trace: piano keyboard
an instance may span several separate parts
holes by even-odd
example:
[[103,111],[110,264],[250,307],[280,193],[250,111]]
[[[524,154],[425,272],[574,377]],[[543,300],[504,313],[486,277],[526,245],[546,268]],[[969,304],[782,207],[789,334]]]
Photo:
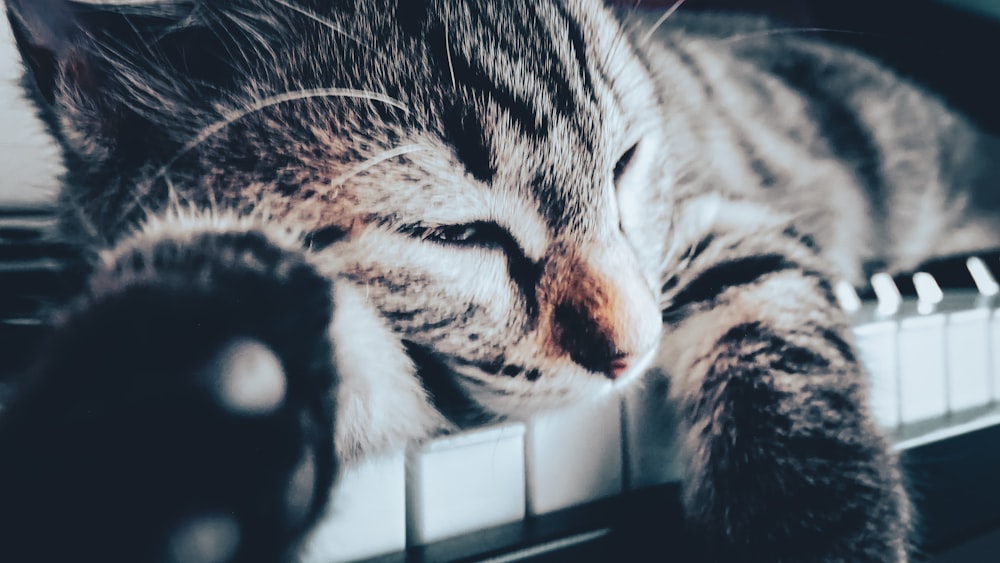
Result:
[[0,208],[0,353],[0,390],[6,378],[22,369],[31,356],[31,352],[47,330],[43,320],[51,309],[61,304],[80,291],[84,274],[75,247],[57,238],[56,220],[51,209],[42,207],[22,207],[18,208]]
[[[664,407],[666,383],[651,378],[623,395],[539,416],[525,422],[511,422],[464,432],[366,461],[343,472],[324,520],[303,545],[300,559],[305,563],[353,561],[528,560],[595,541],[609,533],[622,508],[619,499],[652,497],[669,489],[675,497],[680,468],[672,437],[675,424],[672,413]],[[913,276],[873,275],[872,294],[859,297],[852,289],[838,286],[839,298],[851,314],[859,350],[872,375],[872,406],[880,424],[890,433],[898,450],[904,451],[997,425],[1000,421],[1000,271],[1000,256],[986,255],[937,261]],[[0,210],[0,348],[5,352],[0,377],[24,365],[45,327],[42,321],[47,304],[63,302],[81,287],[83,275],[72,248],[52,236],[54,223],[48,210]]]

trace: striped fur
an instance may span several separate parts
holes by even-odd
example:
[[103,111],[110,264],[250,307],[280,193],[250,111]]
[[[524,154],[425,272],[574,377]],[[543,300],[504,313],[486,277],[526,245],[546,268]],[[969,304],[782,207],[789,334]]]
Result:
[[[650,35],[656,14],[611,11],[594,0],[189,0],[102,4],[61,0],[7,0],[16,34],[70,168],[62,198],[67,232],[112,249],[154,249],[160,239],[196,241],[184,232],[263,233],[279,250],[291,244],[335,287],[332,338],[340,381],[335,444],[343,463],[484,418],[519,417],[586,398],[616,393],[651,367],[671,374],[671,394],[684,416],[683,441],[689,461],[685,497],[693,529],[712,561],[905,561],[910,513],[894,461],[865,404],[865,379],[831,286],[840,280],[861,284],[867,267],[907,268],[930,256],[1000,243],[995,210],[979,209],[990,173],[986,139],[937,100],[863,56],[802,35],[767,33],[769,23],[747,18],[675,14]],[[220,269],[231,268],[237,252],[218,257]]]

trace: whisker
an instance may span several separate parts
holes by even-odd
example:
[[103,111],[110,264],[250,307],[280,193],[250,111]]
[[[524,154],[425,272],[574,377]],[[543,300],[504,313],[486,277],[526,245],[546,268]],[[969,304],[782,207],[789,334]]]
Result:
[[337,186],[342,184],[347,180],[379,164],[393,158],[407,154],[426,150],[425,146],[413,144],[408,145],[403,145],[383,152],[361,163],[347,172],[330,181],[330,186]]
[[[152,185],[147,185],[145,190],[134,189],[129,191],[131,198],[131,202],[123,205],[123,211],[120,215],[117,225],[126,225],[122,232],[134,232],[150,217],[155,215],[155,210],[147,201],[150,194],[148,190],[152,188]],[[140,215],[133,217],[133,213],[138,210]]]
[[[72,205],[68,206],[73,210],[71,212],[76,226],[84,231],[85,235],[92,241],[101,241],[102,239],[100,232],[95,223],[85,212],[86,207],[74,201]],[[66,209],[65,205],[61,208]]]
[[718,41],[725,44],[748,40],[773,36],[784,35],[799,33],[830,33],[867,36],[876,35],[868,32],[830,28],[814,27],[792,27],[788,28],[777,28],[741,34],[737,34],[723,39],[719,39]]
[[636,15],[640,10],[640,5],[643,0],[634,0],[633,4],[626,10],[624,16],[622,19],[622,23],[621,27],[624,31],[632,28],[634,24]]
[[[277,60],[278,56],[270,43],[257,27],[240,14],[230,11],[224,11],[220,13],[207,13],[205,17],[215,19],[219,24],[210,27],[218,34],[224,34],[232,40],[224,43],[223,47],[233,60],[241,59],[245,65],[252,66],[252,61],[256,58],[267,58],[271,60]],[[246,46],[236,37],[235,32],[223,19],[234,25],[254,41]]]
[[179,209],[181,206],[181,200],[179,192],[177,191],[169,174],[163,176],[167,188],[168,204],[168,209]]
[[320,15],[308,9],[304,8],[286,0],[271,0],[274,2],[309,18],[350,39],[359,45],[371,51],[371,47],[361,42],[359,38],[349,33],[331,20]]
[[380,102],[408,113],[409,109],[403,102],[386,95],[368,91],[344,88],[319,88],[287,92],[259,100],[247,107],[230,113],[215,123],[205,128],[180,149],[151,177],[151,181],[161,178],[173,164],[186,154],[227,127],[248,116],[267,108],[289,102],[317,98],[354,98]]
[[451,78],[452,84],[454,89],[457,90],[457,85],[454,68],[451,55],[450,49],[449,30],[449,26],[446,24],[444,29],[445,33],[445,39],[446,55]]
[[657,29],[669,18],[684,4],[685,0],[677,0],[673,5],[662,14],[640,40],[638,44],[642,45],[648,43],[652,38]]

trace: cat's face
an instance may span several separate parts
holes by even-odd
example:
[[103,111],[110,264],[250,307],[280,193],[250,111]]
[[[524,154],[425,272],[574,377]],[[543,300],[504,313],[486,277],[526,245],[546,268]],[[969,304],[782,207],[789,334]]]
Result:
[[519,414],[601,392],[635,376],[651,358],[660,333],[656,266],[634,251],[648,227],[641,215],[663,183],[655,94],[628,41],[598,2],[438,0],[416,1],[210,0],[159,7],[129,15],[84,14],[81,21],[102,40],[98,53],[55,47],[63,72],[51,93],[70,155],[93,165],[70,191],[88,219],[110,240],[171,202],[237,210],[300,230],[331,276],[358,286],[408,345],[432,353],[447,366],[470,397],[496,413]]

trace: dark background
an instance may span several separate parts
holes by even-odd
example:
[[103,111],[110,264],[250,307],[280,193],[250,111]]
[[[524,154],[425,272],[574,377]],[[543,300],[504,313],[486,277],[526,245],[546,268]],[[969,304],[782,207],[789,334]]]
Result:
[[[938,92],[948,102],[994,133],[1000,133],[1000,20],[941,1],[929,0],[686,0],[679,10],[692,11],[723,9],[764,13],[779,19],[792,27],[814,27],[845,31],[850,33],[802,31],[820,34],[827,39],[857,47],[882,59],[905,75]],[[638,7],[661,9],[674,4],[674,0],[639,0]],[[615,0],[618,5],[632,6],[637,4],[634,0]],[[1000,15],[1000,0],[996,0],[996,13]]]

